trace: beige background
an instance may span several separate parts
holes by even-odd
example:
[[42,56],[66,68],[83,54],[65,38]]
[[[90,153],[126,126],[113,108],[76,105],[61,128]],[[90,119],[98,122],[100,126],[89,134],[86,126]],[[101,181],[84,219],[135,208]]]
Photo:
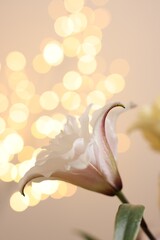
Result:
[[[159,71],[160,67],[160,0],[110,0],[106,6],[110,11],[112,15],[112,21],[106,32],[106,49],[106,59],[108,63],[114,59],[119,57],[124,58],[129,62],[131,70],[126,80],[126,87],[124,91],[113,98],[113,100],[128,101],[134,101],[140,106],[147,103],[151,103],[160,93],[160,75]],[[14,187],[12,184],[5,184],[0,182],[0,238],[4,240],[40,240],[45,239],[49,240],[53,239],[64,240],[78,240],[74,230],[81,229],[93,234],[101,239],[112,239],[114,219],[119,202],[116,198],[111,198],[100,195],[81,189],[71,198],[66,198],[59,200],[48,199],[42,202],[37,206],[32,208],[28,208],[25,212],[17,213],[10,209],[9,204],[9,196]],[[51,27],[51,20],[48,15],[47,8],[49,0],[34,1],[28,0],[0,0],[0,61],[3,67],[5,57],[9,51],[16,50],[23,51],[27,56],[29,62],[33,57],[37,51],[37,47],[41,39],[50,35]],[[145,216],[152,229],[157,229],[160,223],[158,203],[158,175],[160,171],[160,159],[159,154],[152,151],[140,134],[136,132],[131,137],[131,146],[128,152],[119,155],[118,163],[120,171],[124,184],[124,191],[132,203],[138,203],[146,205]],[[120,117],[118,125],[118,129],[123,133],[136,117],[137,109]]]

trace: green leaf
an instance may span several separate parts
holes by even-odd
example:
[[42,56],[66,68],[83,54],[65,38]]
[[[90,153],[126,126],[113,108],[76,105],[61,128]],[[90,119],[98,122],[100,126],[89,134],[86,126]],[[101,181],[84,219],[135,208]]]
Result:
[[144,210],[144,206],[140,205],[122,204],[119,208],[116,217],[115,225],[114,240],[135,240],[137,236],[139,231],[140,225],[143,215]]
[[82,231],[78,231],[78,234],[85,240],[98,240],[98,239],[90,235],[89,234]]

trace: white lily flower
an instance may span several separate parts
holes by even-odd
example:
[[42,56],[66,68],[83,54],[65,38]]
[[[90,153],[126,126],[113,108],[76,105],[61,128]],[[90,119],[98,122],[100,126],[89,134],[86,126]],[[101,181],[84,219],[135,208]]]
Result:
[[[49,179],[65,181],[89,190],[112,196],[121,190],[122,184],[116,163],[117,147],[117,138],[115,132],[115,122],[119,113],[123,110],[132,107],[132,104],[126,107],[119,103],[113,103],[115,104],[108,105],[93,113],[91,123],[89,120],[89,113],[91,106],[88,107],[84,113],[78,120],[74,117],[69,116],[62,132],[53,139],[48,146],[45,146],[38,156],[35,166],[28,171],[20,181],[20,191],[24,196],[24,189],[27,184],[32,181],[38,182]],[[89,124],[90,122],[93,128],[93,133],[89,133]]]

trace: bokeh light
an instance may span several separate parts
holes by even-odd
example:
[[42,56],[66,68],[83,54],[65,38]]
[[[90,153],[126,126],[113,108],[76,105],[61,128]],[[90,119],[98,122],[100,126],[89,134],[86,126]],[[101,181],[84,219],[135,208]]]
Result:
[[25,72],[21,71],[17,71],[19,72],[10,72],[8,76],[8,83],[11,89],[15,90],[16,87],[19,82],[23,80],[28,80],[28,78]]
[[40,97],[40,104],[43,109],[48,110],[52,110],[56,108],[58,106],[59,102],[59,98],[57,94],[53,91],[47,91],[43,93]]
[[98,54],[100,52],[101,48],[101,41],[98,37],[94,36],[87,36],[84,40],[83,44],[82,42],[82,47],[83,51],[85,54],[86,55],[90,55],[94,56]]
[[63,78],[63,83],[66,89],[71,90],[77,90],[79,87],[80,89],[80,87],[82,83],[82,78],[80,74],[78,72],[74,71],[70,71],[66,73]]
[[87,27],[86,28],[83,33],[83,36],[84,38],[88,36],[96,36],[100,39],[102,39],[102,30],[97,26],[93,25],[92,27],[92,25]]
[[33,60],[33,67],[35,71],[41,74],[44,74],[49,72],[51,68],[51,65],[47,63],[44,59],[42,54],[39,54],[35,56]]
[[15,133],[8,134],[4,140],[3,145],[4,143],[4,147],[9,154],[15,154],[19,152],[23,149],[24,143],[23,139],[19,134],[15,132]]
[[122,91],[124,89],[125,85],[125,81],[123,77],[121,75],[117,74],[112,74],[110,75],[106,78],[105,85],[108,91],[114,94],[115,94]]
[[15,88],[15,91],[18,97],[24,100],[29,100],[33,97],[35,92],[35,88],[34,84],[30,81],[26,80],[22,80],[18,82]]
[[0,118],[0,134],[3,133],[6,127],[6,123],[4,119],[1,117]]
[[74,26],[73,22],[70,17],[66,16],[62,16],[62,17],[57,18],[55,22],[54,27],[55,31],[57,34],[58,35],[62,37],[66,37],[72,34],[74,30]]
[[111,20],[111,16],[110,12],[107,11],[107,10],[103,8],[98,8],[100,9],[96,9],[95,12],[95,20],[94,24],[101,29],[104,29],[105,28],[110,24]]
[[88,105],[92,103],[93,104],[95,105],[93,107],[96,109],[101,107],[105,105],[106,100],[105,96],[101,91],[95,90],[91,92],[90,92],[87,97],[87,103]]
[[46,62],[51,65],[56,66],[60,64],[63,60],[64,56],[63,50],[61,44],[57,41],[53,41],[46,44],[46,45],[43,50],[43,56]]
[[0,113],[5,112],[7,109],[9,105],[9,101],[7,97],[8,96],[6,96],[2,93],[0,93]]
[[16,103],[18,104],[14,104],[10,107],[9,112],[9,116],[12,120],[13,121],[17,123],[22,123],[26,121],[29,115],[29,110],[25,104],[21,103]]
[[32,159],[33,154],[34,152],[34,148],[31,146],[24,146],[24,147],[20,153],[18,153],[18,158],[19,162],[23,162],[24,160],[28,160]]
[[65,38],[63,42],[63,44],[64,54],[68,57],[73,57],[77,56],[80,46],[80,42],[79,39],[73,36],[67,38]]
[[2,181],[6,182],[10,182],[15,180],[17,175],[17,170],[16,166],[12,163],[8,163],[8,167],[6,172],[4,172],[6,173],[0,176],[0,177]]
[[83,7],[84,5],[84,0],[77,0],[79,1],[71,0],[64,0],[64,5],[67,11],[71,13],[79,12]]
[[30,99],[29,104],[29,108],[31,113],[33,114],[37,114],[41,112],[42,111],[42,107],[40,105],[40,96],[37,94],[36,94]]
[[12,51],[14,52],[10,52],[7,56],[6,59],[6,63],[9,69],[13,71],[21,71],[25,68],[26,64],[26,60],[24,55],[20,52],[16,51]]
[[70,111],[76,110],[80,105],[81,101],[80,95],[79,94],[75,92],[70,91],[65,93],[64,94],[61,99],[62,106],[67,110]]
[[62,124],[58,121],[49,116],[45,115],[40,117],[39,117],[35,123],[35,127],[37,130],[42,136],[42,137],[45,136],[51,137],[51,138],[56,136],[61,130],[62,128]]
[[36,190],[37,191],[42,194],[45,194],[50,195],[56,192],[59,186],[59,181],[55,180],[54,181],[52,180],[45,180],[39,183],[32,183],[33,192],[35,188]]
[[84,14],[81,12],[76,12],[78,13],[74,13],[70,15],[70,18],[73,24],[73,33],[79,33],[83,31],[87,26],[87,19],[85,15],[86,14]]
[[91,24],[93,24],[95,19],[95,14],[93,9],[87,6],[85,6],[84,8],[83,6],[82,13],[86,16],[88,24],[88,25]]
[[83,74],[89,75],[95,72],[97,66],[96,59],[92,56],[88,55],[84,55],[86,56],[82,56],[79,60],[78,63],[78,67],[79,71]]
[[29,205],[29,200],[28,196],[22,196],[20,192],[16,192],[11,196],[10,201],[10,205],[12,209],[18,212],[22,212],[22,211],[26,210]]

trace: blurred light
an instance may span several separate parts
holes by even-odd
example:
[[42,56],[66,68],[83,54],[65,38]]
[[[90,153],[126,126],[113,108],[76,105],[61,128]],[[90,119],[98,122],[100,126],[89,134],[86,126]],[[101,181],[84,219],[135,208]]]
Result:
[[51,65],[55,66],[60,64],[63,60],[64,56],[63,50],[60,44],[56,41],[51,41],[53,42],[50,42],[44,47],[43,52],[43,56],[46,62]]
[[23,149],[24,141],[23,143],[23,138],[17,133],[12,133],[8,135],[7,135],[5,139],[4,140],[3,145],[4,143],[4,147],[9,154],[15,154],[19,152]]
[[9,116],[14,122],[18,123],[22,123],[26,121],[29,115],[29,110],[26,105],[25,105],[22,103],[19,103],[12,105],[10,109],[9,110]]
[[34,84],[30,81],[26,80],[22,80],[18,83],[17,84],[15,90],[16,93],[18,97],[20,97],[22,99],[26,100],[30,100],[33,96],[35,92],[35,88]]
[[121,75],[117,74],[112,74],[110,75],[109,75],[105,81],[105,85],[108,91],[114,94],[120,92],[124,89],[125,85],[125,81],[123,77]]
[[0,118],[0,134],[3,133],[6,127],[6,123],[4,119],[1,117]]
[[71,13],[79,12],[83,7],[84,5],[84,0],[77,0],[79,1],[71,0],[64,0],[64,5],[67,11]]
[[0,176],[1,180],[5,182],[10,182],[14,180],[15,180],[15,179],[17,175],[17,169],[15,165],[11,163],[8,163],[8,168],[6,173]]
[[64,39],[63,44],[64,54],[68,57],[75,57],[77,55],[80,45],[80,40],[79,42],[78,38],[71,36],[73,37],[69,37]]
[[89,75],[95,72],[97,65],[95,58],[89,55],[85,55],[87,56],[83,56],[79,59],[78,64],[78,68],[80,72],[84,74]]
[[105,73],[108,66],[107,65],[105,58],[99,55],[97,57],[96,55],[97,66],[96,71],[103,74],[104,73]]
[[6,163],[10,161],[10,155],[7,151],[4,146],[3,142],[4,141],[0,142],[0,164],[2,164]]
[[40,116],[36,122],[35,121],[35,126],[38,132],[43,135],[46,136],[51,137],[51,138],[58,134],[61,130],[62,128],[62,124],[58,121],[48,116],[41,116],[41,118]]
[[62,182],[59,183],[58,192],[62,197],[65,197],[67,193],[67,183],[65,182],[60,181]]
[[92,78],[89,76],[84,76],[86,75],[82,76],[82,83],[80,89],[81,92],[85,93],[90,91],[93,90],[94,86],[94,82]]
[[32,186],[32,188],[38,190],[38,192],[42,193],[40,194],[45,194],[50,195],[56,192],[59,186],[59,181],[55,180],[54,181],[52,180],[45,180],[43,181],[38,183],[34,183],[33,181]]
[[23,161],[28,160],[32,159],[33,151],[34,153],[34,148],[31,146],[24,146],[24,147],[20,153],[18,153],[18,158],[19,162],[25,162]]
[[37,54],[33,60],[33,67],[35,71],[39,73],[44,74],[49,72],[51,68],[51,64],[50,66],[44,59],[42,54],[39,54],[38,56]]
[[122,153],[127,151],[129,149],[130,145],[130,141],[129,137],[125,134],[119,133],[118,135],[117,133],[118,141],[118,152]]
[[4,94],[0,93],[0,113],[5,112],[7,109],[9,105],[9,100],[8,99]]
[[54,120],[58,121],[59,122],[64,125],[66,122],[67,121],[66,116],[60,113],[57,113],[52,116]]
[[9,69],[11,69],[13,71],[21,71],[25,68],[26,62],[25,56],[20,52],[16,51],[12,51],[14,52],[10,52],[7,56],[6,59],[6,63]]
[[67,14],[67,12],[64,6],[64,1],[60,0],[55,0],[51,1],[48,7],[48,11],[49,15],[54,19],[58,19],[56,18],[63,16]]
[[72,196],[76,193],[77,189],[78,188],[74,185],[67,183],[67,192],[65,196],[67,197],[71,197]]
[[86,16],[82,13],[80,12],[76,12],[78,13],[74,13],[70,15],[70,18],[73,24],[73,32],[76,33],[82,32],[87,26],[87,20]]
[[8,77],[8,81],[10,88],[12,88],[14,91],[16,87],[19,82],[23,80],[28,80],[28,78],[24,72],[14,72],[10,73]]
[[29,204],[29,200],[28,196],[26,196],[24,197],[20,192],[16,192],[11,196],[10,201],[10,205],[12,209],[18,212],[22,212],[22,211],[26,210]]
[[63,83],[59,82],[61,83],[56,83],[53,87],[53,91],[54,91],[59,95],[57,96],[62,97],[65,92],[66,92],[66,88],[64,87]]
[[55,92],[51,91],[47,91],[43,93],[40,97],[40,104],[43,109],[47,110],[51,110],[55,109],[58,106],[59,102],[59,98],[58,96]]
[[64,94],[61,99],[62,107],[63,105],[64,109],[71,111],[75,110],[80,106],[81,100],[80,95],[78,93],[69,91],[69,92],[64,93]]
[[36,194],[38,193],[32,190],[34,189],[30,186],[26,186],[25,190],[25,194],[29,199],[29,206],[35,206],[40,202],[41,198],[41,194]]
[[82,48],[86,56],[87,55],[91,55],[95,56],[96,55],[100,52],[101,48],[101,40],[96,36],[87,36],[84,40],[84,42],[82,44]]
[[[0,162],[0,179],[2,175],[3,177],[6,173],[7,174],[9,167],[9,163],[6,161],[2,162],[4,163]],[[0,152],[0,158],[1,156],[1,150]]]
[[105,95],[100,91],[96,90],[95,90],[91,92],[90,92],[87,97],[87,105],[91,104],[92,103],[93,103],[95,108],[97,108],[101,107],[105,105],[106,101]]
[[113,95],[112,93],[108,91],[105,85],[105,81],[104,80],[100,80],[100,82],[99,80],[95,87],[95,89],[102,92],[105,96],[106,100],[110,99]]
[[94,24],[101,29],[104,29],[105,28],[110,24],[111,20],[111,16],[110,12],[109,12],[103,8],[98,8],[100,9],[96,9],[95,12],[95,20]]
[[39,129],[37,129],[36,122],[34,122],[33,124],[32,122],[31,131],[32,135],[36,138],[39,139],[43,139],[47,136],[39,132]]
[[16,122],[9,117],[8,116],[7,123],[8,127],[9,127],[17,131],[22,130],[20,129],[25,129],[25,128],[27,124],[27,120],[22,122]]
[[82,10],[82,13],[86,16],[88,24],[89,26],[89,24],[93,24],[95,19],[95,14],[93,9],[89,7],[85,6]]
[[90,0],[97,6],[103,6],[110,0]]
[[95,36],[99,38],[100,39],[102,39],[102,32],[100,28],[96,26],[92,25],[94,26],[90,25],[92,26],[89,26],[84,30],[83,35],[84,38],[88,36]]
[[35,165],[35,159],[33,158],[30,160],[26,160],[17,165],[19,177],[22,178],[29,169]]
[[54,24],[54,27],[55,31],[57,34],[58,35],[62,37],[66,37],[72,34],[74,30],[74,25],[72,20],[67,16],[64,16],[57,18]]
[[80,87],[82,83],[82,78],[80,74],[78,72],[74,71],[70,71],[66,73],[63,78],[63,83],[66,89],[71,90],[77,90],[79,87],[80,89]]
[[116,73],[121,75],[125,77],[128,73],[130,68],[128,62],[124,59],[117,59],[115,60],[111,63],[110,70],[111,73]]
[[34,95],[31,99],[29,103],[29,108],[31,113],[33,114],[37,114],[41,112],[42,110],[41,106],[40,105],[40,96],[36,94],[34,94]]

